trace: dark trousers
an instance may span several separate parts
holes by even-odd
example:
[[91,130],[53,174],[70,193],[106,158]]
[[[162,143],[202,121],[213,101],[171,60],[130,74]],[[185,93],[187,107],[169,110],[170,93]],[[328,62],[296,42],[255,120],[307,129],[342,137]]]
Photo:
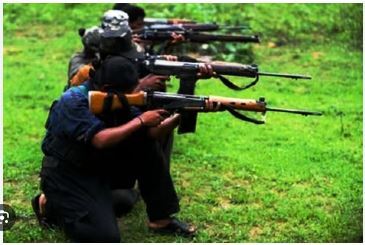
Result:
[[92,168],[78,169],[66,162],[50,156],[45,158],[41,173],[41,188],[47,197],[46,210],[46,215],[52,219],[58,225],[63,228],[67,236],[76,242],[120,242],[120,234],[113,208],[111,190],[116,189],[132,188],[137,179],[141,195],[146,204],[147,213],[150,221],[167,218],[171,215],[179,211],[178,199],[173,184],[172,180],[156,141],[146,139],[142,141],[135,137],[131,138],[118,147],[109,151],[105,156],[104,161],[99,163],[99,168]]
[[168,170],[170,170],[171,155],[172,151],[174,135],[173,132],[171,132],[159,140],[158,142],[160,146],[161,153],[164,158],[164,161]]

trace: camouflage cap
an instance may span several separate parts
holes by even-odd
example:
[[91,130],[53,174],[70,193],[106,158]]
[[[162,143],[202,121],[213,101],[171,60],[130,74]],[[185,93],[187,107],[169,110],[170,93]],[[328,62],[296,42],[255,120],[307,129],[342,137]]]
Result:
[[105,12],[102,18],[102,21],[101,26],[103,29],[109,27],[109,28],[112,26],[117,26],[121,25],[125,23],[128,24],[129,19],[128,14],[120,10],[107,10],[109,11]]

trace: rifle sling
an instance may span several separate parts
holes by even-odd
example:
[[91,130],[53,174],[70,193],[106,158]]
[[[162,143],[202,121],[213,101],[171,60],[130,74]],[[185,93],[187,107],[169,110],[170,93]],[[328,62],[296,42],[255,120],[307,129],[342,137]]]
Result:
[[103,112],[106,113],[111,112],[112,108],[113,98],[115,94],[116,94],[119,100],[122,105],[122,109],[130,114],[131,110],[130,111],[130,106],[127,99],[125,95],[120,93],[112,93],[110,91],[104,99],[103,108]]
[[229,106],[225,105],[224,108],[226,110],[232,115],[237,118],[244,121],[250,122],[256,124],[264,124],[264,121],[262,121],[251,118],[248,117],[243,114],[240,113],[233,108]]
[[110,112],[112,108],[113,96],[115,94],[111,93],[107,93],[107,96],[104,98],[103,109],[102,111],[105,113],[106,113]]
[[240,87],[236,85],[229,80],[223,76],[219,74],[217,76],[221,81],[221,82],[229,88],[233,90],[240,91],[247,89],[255,85],[259,80],[259,76],[257,75],[254,81],[253,81],[247,85],[242,87]]
[[118,93],[117,94],[118,98],[122,105],[123,109],[129,113],[131,112],[131,109],[127,99],[125,95],[126,94]]

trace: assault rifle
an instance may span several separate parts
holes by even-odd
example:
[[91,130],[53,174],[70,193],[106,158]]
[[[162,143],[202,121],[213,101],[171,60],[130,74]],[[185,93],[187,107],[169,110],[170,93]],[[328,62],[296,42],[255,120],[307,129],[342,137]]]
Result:
[[[273,73],[267,72],[260,72],[257,65],[248,65],[235,63],[217,62],[211,63],[213,71],[218,78],[222,81],[222,83],[231,89],[236,90],[243,90],[255,85],[259,80],[260,76],[267,76],[287,78],[296,79],[311,79],[310,76],[294,74]],[[168,61],[160,59],[147,59],[142,62],[148,70],[152,73],[160,75],[173,75],[179,77],[190,76],[194,76],[200,71],[199,67],[205,63],[193,62],[184,62]],[[249,84],[245,86],[237,86],[221,75],[239,76],[253,78],[255,79]]]
[[249,29],[248,26],[222,26],[214,23],[204,24],[199,23],[193,24],[188,24],[155,24],[145,27],[145,30],[156,31],[189,31],[187,30],[198,32],[206,32],[222,30],[229,31],[233,31]]
[[242,120],[256,124],[263,124],[265,121],[250,118],[237,111],[249,111],[260,112],[264,114],[268,111],[282,112],[302,115],[306,116],[310,115],[321,116],[322,112],[316,112],[301,110],[268,107],[264,97],[258,100],[250,99],[242,99],[212,96],[201,96],[177,94],[158,92],[141,92],[130,94],[126,94],[106,93],[98,91],[90,91],[88,97],[89,103],[89,107],[92,113],[97,114],[107,111],[125,108],[128,106],[134,106],[143,107],[149,110],[152,109],[164,109],[173,112],[182,112],[186,111],[203,112],[209,112],[228,111],[235,117]]
[[242,26],[224,26],[214,23],[197,23],[196,21],[185,19],[173,19],[153,18],[144,18],[144,22],[145,26],[151,29],[153,29],[159,26],[166,26],[164,27],[170,26],[171,28],[176,27],[177,27],[190,30],[201,31],[215,31],[221,29],[231,29],[236,30],[249,29],[249,26],[244,25]]
[[235,35],[213,34],[204,33],[190,30],[175,30],[173,31],[169,30],[165,31],[149,29],[145,27],[143,30],[135,32],[141,40],[149,41],[154,42],[163,42],[173,40],[172,35],[173,33],[181,35],[185,38],[185,41],[199,43],[205,43],[213,41],[231,42],[252,43],[259,43],[260,41],[258,35]]
[[197,22],[192,20],[186,19],[182,19],[174,18],[170,19],[162,18],[144,18],[144,24],[148,26],[150,25],[159,24],[194,24]]

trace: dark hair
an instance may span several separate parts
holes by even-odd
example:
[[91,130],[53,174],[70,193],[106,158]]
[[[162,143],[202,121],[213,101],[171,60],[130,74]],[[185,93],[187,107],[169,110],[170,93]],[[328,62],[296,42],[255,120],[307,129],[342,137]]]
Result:
[[144,19],[146,15],[144,9],[140,7],[126,3],[116,3],[113,8],[115,10],[119,10],[123,11],[128,14],[129,18],[129,22],[134,22],[138,20],[140,18]]
[[112,91],[121,92],[123,93],[132,91],[138,83],[138,74],[136,69],[134,65],[128,59],[118,56],[110,56],[106,58],[96,70],[91,80],[92,84],[99,89],[105,88],[103,89],[110,92]]
[[106,29],[102,35],[101,33],[99,48],[100,54],[103,58],[109,55],[120,55],[129,51],[133,49],[134,47],[132,43],[132,34],[128,26],[126,27],[128,28],[124,28],[121,26],[118,27],[120,28],[116,30]]

